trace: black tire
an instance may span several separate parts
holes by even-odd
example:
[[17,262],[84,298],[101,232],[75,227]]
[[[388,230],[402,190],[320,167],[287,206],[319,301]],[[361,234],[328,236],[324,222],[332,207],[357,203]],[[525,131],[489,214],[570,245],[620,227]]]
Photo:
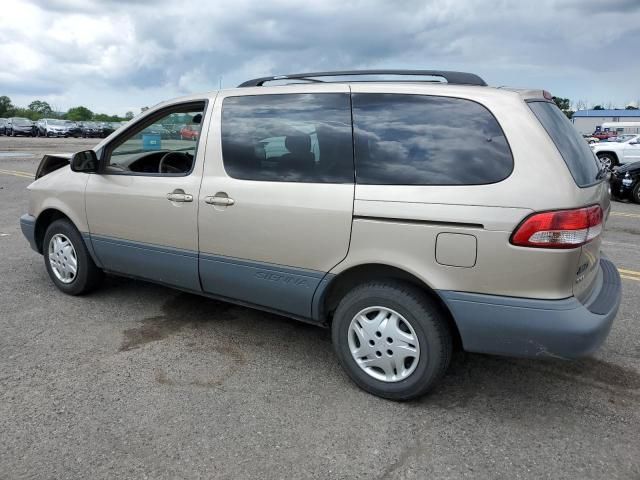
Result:
[[[43,244],[43,254],[47,271],[51,279],[58,289],[67,294],[72,295],[80,295],[89,292],[99,286],[104,276],[102,270],[97,267],[93,261],[85,245],[81,235],[72,223],[65,219],[60,219],[51,223],[45,232]],[[77,262],[77,271],[75,276],[70,283],[66,283],[58,279],[52,268],[49,256],[49,245],[52,238],[57,234],[64,235],[70,242],[75,250]]]
[[[444,314],[436,304],[416,286],[392,281],[381,281],[363,284],[355,288],[343,297],[334,314],[332,326],[332,339],[335,351],[343,368],[352,380],[364,390],[381,397],[394,400],[409,400],[417,398],[425,394],[442,378],[450,363],[452,351],[452,336]],[[352,355],[349,346],[349,328],[354,317],[364,309],[375,306],[390,309],[400,314],[412,326],[418,341],[420,352],[415,369],[405,378],[398,381],[388,382],[375,378],[361,368]],[[385,353],[388,345],[383,343],[386,339],[380,338],[381,348]]]
[[603,153],[601,154],[597,154],[597,156],[603,164],[607,165],[609,170],[611,170],[616,166],[618,165],[618,161],[616,156],[612,154],[608,153]]
[[640,182],[638,182],[634,187],[632,191],[632,199],[634,203],[640,203]]

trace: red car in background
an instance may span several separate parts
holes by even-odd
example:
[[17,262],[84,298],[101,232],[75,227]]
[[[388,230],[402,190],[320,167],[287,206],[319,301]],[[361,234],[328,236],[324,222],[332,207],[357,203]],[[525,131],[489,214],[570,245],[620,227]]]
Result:
[[180,131],[180,138],[183,140],[187,139],[190,140],[197,140],[199,136],[200,130],[200,125],[185,125]]
[[598,131],[594,133],[593,132],[592,136],[601,140],[605,140],[609,138],[615,137],[617,136],[617,132],[607,131]]

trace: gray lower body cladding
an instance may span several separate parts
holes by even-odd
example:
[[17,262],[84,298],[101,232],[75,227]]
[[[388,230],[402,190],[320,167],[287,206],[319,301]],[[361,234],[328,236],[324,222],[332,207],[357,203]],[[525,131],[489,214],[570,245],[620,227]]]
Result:
[[560,300],[544,300],[508,297],[449,291],[438,291],[450,309],[460,332],[464,349],[472,352],[521,357],[550,357],[575,358],[588,355],[597,349],[606,339],[621,301],[621,281],[618,271],[611,262],[603,258],[600,263],[600,278],[594,292],[587,303],[583,304],[574,297]]
[[[600,262],[598,281],[590,298],[583,304],[574,297],[558,300],[546,300],[510,297],[441,290],[437,292],[449,307],[460,333],[464,349],[471,352],[521,357],[553,357],[572,358],[587,355],[596,350],[606,339],[621,300],[621,281],[617,270],[611,262],[603,258]],[[107,270],[170,285],[191,291],[233,299],[305,319],[320,320],[320,301],[323,291],[334,277],[326,273],[207,254],[86,234],[82,236],[98,265]],[[20,220],[21,228],[32,248],[38,251],[35,235],[35,217],[24,214]]]

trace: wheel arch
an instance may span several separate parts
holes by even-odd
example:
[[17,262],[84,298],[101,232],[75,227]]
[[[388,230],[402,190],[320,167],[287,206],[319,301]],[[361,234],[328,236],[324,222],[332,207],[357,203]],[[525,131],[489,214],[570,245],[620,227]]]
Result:
[[608,150],[604,151],[600,151],[596,152],[596,156],[604,155],[608,155],[612,156],[617,164],[619,164],[619,158],[616,152]]
[[358,285],[371,281],[390,280],[410,284],[420,289],[435,303],[442,312],[448,324],[453,335],[455,346],[462,346],[459,329],[450,310],[444,301],[436,291],[424,281],[412,273],[395,266],[379,263],[367,263],[349,267],[332,278],[322,293],[318,303],[320,319],[327,324],[331,323],[334,311],[345,294]]
[[61,219],[66,219],[77,228],[77,227],[68,215],[55,208],[47,208],[38,215],[35,225],[35,238],[37,247],[39,253],[43,254],[43,242],[45,233],[48,227],[55,221]]

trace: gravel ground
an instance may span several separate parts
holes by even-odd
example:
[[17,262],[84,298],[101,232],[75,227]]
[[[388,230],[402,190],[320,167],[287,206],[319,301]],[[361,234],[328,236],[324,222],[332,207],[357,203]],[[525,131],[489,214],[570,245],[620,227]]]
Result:
[[[640,478],[640,274],[623,280],[623,304],[608,340],[594,357],[576,362],[521,360],[457,353],[447,377],[434,392],[417,402],[393,403],[362,392],[351,383],[335,361],[327,331],[284,318],[114,276],[96,293],[80,298],[66,296],[52,287],[40,256],[30,250],[19,229],[18,217],[27,210],[27,178],[18,172],[33,173],[43,152],[74,151],[93,146],[96,140],[0,138],[0,253],[0,478],[201,478],[320,479],[529,478]],[[640,205],[616,202],[605,233],[604,251],[621,269],[640,271]]]

